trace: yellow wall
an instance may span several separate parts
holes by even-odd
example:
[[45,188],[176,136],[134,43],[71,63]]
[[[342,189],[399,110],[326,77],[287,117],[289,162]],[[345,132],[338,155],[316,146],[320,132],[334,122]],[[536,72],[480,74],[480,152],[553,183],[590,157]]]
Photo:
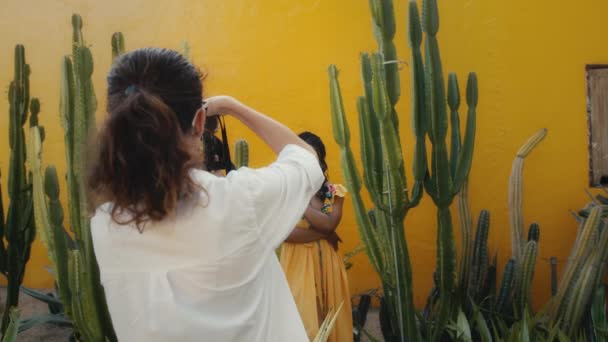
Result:
[[[110,35],[116,31],[124,31],[128,49],[147,46],[179,47],[182,40],[190,41],[194,61],[209,73],[205,86],[206,95],[231,94],[262,111],[275,116],[297,131],[312,130],[321,135],[327,144],[331,180],[342,181],[337,149],[332,140],[329,113],[326,68],[332,62],[340,68],[343,93],[355,143],[353,148],[358,151],[355,100],[361,92],[358,67],[358,52],[375,49],[370,26],[368,0],[116,0],[94,1],[58,0],[38,1],[4,0],[0,14],[0,84],[7,87],[12,75],[12,54],[14,43],[24,43],[32,70],[31,93],[42,100],[42,123],[48,129],[43,162],[57,165],[60,173],[64,172],[63,138],[58,115],[58,94],[60,57],[70,51],[70,15],[76,11],[84,17],[86,37],[95,58],[94,80],[100,102],[98,118],[104,118],[104,77],[110,66]],[[476,70],[480,81],[477,144],[471,180],[471,198],[474,215],[483,207],[492,211],[491,249],[497,250],[501,270],[510,252],[507,198],[508,178],[512,159],[519,145],[538,128],[547,127],[550,134],[525,165],[525,223],[539,222],[541,226],[540,258],[536,271],[534,296],[538,302],[547,298],[549,291],[549,257],[555,255],[563,262],[574,238],[576,226],[568,211],[582,206],[587,200],[583,190],[587,184],[586,115],[584,67],[586,63],[608,63],[608,49],[605,37],[604,13],[608,12],[608,3],[602,0],[580,0],[565,7],[548,0],[527,1],[441,0],[440,4],[442,24],[439,36],[445,68],[458,72],[462,84],[467,71]],[[430,200],[426,197],[421,205],[407,217],[406,230],[414,272],[416,301],[421,305],[430,288],[435,256],[435,212]],[[37,241],[27,272],[26,284],[35,287],[51,286],[44,249]],[[408,164],[412,153],[412,141],[409,123],[409,69],[404,63],[402,71],[402,99],[397,107],[403,123],[402,133]],[[349,272],[352,292],[357,293],[377,286],[378,282],[364,256],[360,254]],[[259,166],[272,161],[271,151],[235,122],[228,121],[230,139],[243,137],[250,141],[253,166]],[[339,231],[344,241],[341,250],[345,252],[353,249],[359,240],[350,203]],[[396,40],[400,58],[407,61],[409,57],[405,32],[406,0],[394,0],[399,25]],[[7,166],[7,114],[0,116],[0,163],[6,184]],[[1,113],[7,113],[8,105],[4,94],[0,100]]]

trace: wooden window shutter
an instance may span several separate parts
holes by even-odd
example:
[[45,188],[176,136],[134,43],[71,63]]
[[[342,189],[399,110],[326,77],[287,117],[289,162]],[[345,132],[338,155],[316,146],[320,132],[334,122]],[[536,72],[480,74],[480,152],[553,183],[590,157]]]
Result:
[[590,187],[599,187],[608,186],[608,65],[587,65],[587,101],[588,123],[589,152],[590,174]]

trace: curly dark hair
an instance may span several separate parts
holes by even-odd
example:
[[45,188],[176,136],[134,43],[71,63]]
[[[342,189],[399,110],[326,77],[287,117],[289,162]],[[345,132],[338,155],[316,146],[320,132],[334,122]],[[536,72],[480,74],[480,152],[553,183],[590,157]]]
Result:
[[[201,72],[183,56],[176,51],[158,48],[145,48],[126,53],[117,59],[108,75],[107,106],[108,116],[97,138],[97,149],[92,158],[88,178],[93,207],[105,202],[112,202],[111,214],[114,221],[120,224],[134,223],[141,232],[144,222],[161,220],[174,211],[180,199],[191,196],[201,189],[190,176],[190,170],[201,164],[201,154],[197,150],[197,139],[192,139],[192,123],[195,115],[201,106],[203,89]],[[129,212],[128,219],[120,215],[123,211]]]
[[319,163],[325,177],[325,179],[321,187],[316,194],[316,195],[321,201],[325,200],[329,189],[327,185],[328,180],[327,175],[328,166],[325,160],[326,156],[326,149],[324,144],[320,137],[313,133],[308,131],[306,131],[299,134],[299,137],[308,144],[314,148],[318,156]]

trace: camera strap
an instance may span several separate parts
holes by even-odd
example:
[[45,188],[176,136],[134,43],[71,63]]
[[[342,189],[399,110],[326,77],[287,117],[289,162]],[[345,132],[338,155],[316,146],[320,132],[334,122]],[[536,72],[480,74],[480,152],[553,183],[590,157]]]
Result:
[[231,171],[235,169],[234,165],[232,164],[229,145],[227,134],[226,127],[223,116],[219,116],[218,119],[222,137],[223,160],[223,168],[227,175]]

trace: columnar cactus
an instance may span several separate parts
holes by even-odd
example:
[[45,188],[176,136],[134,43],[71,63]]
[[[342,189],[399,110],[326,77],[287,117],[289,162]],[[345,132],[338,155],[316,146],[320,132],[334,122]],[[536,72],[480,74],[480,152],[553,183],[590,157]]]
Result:
[[117,32],[112,35],[111,41],[112,51],[112,59],[113,61],[119,56],[125,53],[125,44],[124,37],[122,33],[123,32]]
[[[471,165],[475,139],[476,111],[478,97],[477,78],[473,72],[469,74],[466,93],[468,111],[464,141],[452,147],[452,155],[448,155],[447,141],[448,121],[445,86],[437,36],[439,25],[437,0],[424,0],[423,5],[422,31],[424,32],[425,53],[424,70],[421,63],[412,62],[412,69],[422,68],[413,72],[424,76],[423,84],[414,88],[426,95],[424,110],[425,115],[430,118],[427,128],[432,148],[431,154],[432,158],[429,174],[424,183],[426,192],[430,195],[437,207],[438,236],[437,241],[437,267],[439,278],[440,299],[434,339],[439,338],[443,328],[449,321],[456,319],[457,307],[455,292],[456,288],[456,269],[455,265],[456,255],[450,207],[454,197],[461,189],[468,176]],[[410,4],[410,42],[415,60],[421,45],[417,3],[412,0]],[[452,90],[447,100],[454,113],[458,106],[457,91]],[[452,76],[448,87],[454,89],[458,87],[456,77]],[[457,134],[453,134],[452,140],[459,140]],[[460,127],[451,127],[454,133]],[[456,124],[456,120],[451,121]]]
[[[350,131],[345,118],[340,89],[337,78],[337,68],[332,65],[329,70],[330,78],[330,88],[334,136],[341,149],[340,155],[347,187],[351,193],[357,221],[362,240],[371,263],[380,276],[389,308],[393,332],[393,336],[405,336],[414,341],[421,340],[416,324],[411,279],[411,268],[403,230],[403,221],[407,208],[402,201],[402,207],[397,207],[390,196],[385,195],[381,188],[375,188],[371,175],[376,175],[380,184],[389,184],[392,177],[386,177],[386,183],[383,179],[383,174],[389,175],[390,166],[383,162],[384,153],[396,154],[398,150],[391,150],[386,148],[388,138],[383,139],[381,154],[374,156],[372,152],[364,158],[364,167],[366,178],[366,185],[377,206],[372,212],[373,222],[364,205],[361,195],[361,178],[355,164],[353,153],[350,147]],[[372,127],[361,125],[362,150],[367,150],[375,148],[371,138],[373,134],[365,134]],[[368,103],[364,97],[359,97],[360,118],[362,121],[373,120]],[[372,157],[379,162],[381,168],[377,171],[372,168]],[[387,189],[387,194],[395,190]]]
[[[402,338],[418,341],[421,337],[416,325],[415,313],[412,301],[411,268],[403,230],[403,221],[407,212],[418,204],[424,187],[438,206],[438,275],[441,300],[436,331],[438,335],[457,311],[452,299],[455,288],[455,249],[449,207],[454,196],[461,190],[470,170],[475,134],[475,110],[477,103],[477,80],[475,74],[470,74],[467,87],[468,112],[465,136],[462,142],[453,126],[452,140],[458,143],[452,145],[452,157],[448,158],[446,138],[448,125],[446,95],[436,34],[438,30],[438,13],[436,0],[424,0],[422,25],[416,1],[409,1],[409,41],[412,54],[412,115],[413,129],[416,139],[413,162],[413,186],[408,188],[404,169],[397,116],[394,107],[399,98],[400,91],[396,52],[392,40],[395,30],[392,0],[371,0],[374,33],[381,52],[361,55],[364,95],[358,98],[361,150],[365,186],[370,194],[375,207],[371,212],[373,220],[368,216],[360,196],[361,182],[349,144],[350,136],[344,112],[335,66],[330,66],[330,95],[334,136],[341,149],[341,158],[345,178],[353,199],[361,235],[371,262],[381,277],[387,303],[391,312],[393,329]],[[451,76],[449,102],[453,112],[452,121],[457,127],[459,99],[456,76]],[[428,133],[432,144],[431,168],[427,168],[426,137]],[[423,30],[426,48],[426,58],[422,57]]]
[[237,169],[241,167],[245,167],[248,166],[249,158],[249,149],[247,141],[240,139],[242,140],[238,140],[235,144],[235,166]]
[[534,240],[534,241],[538,242],[540,238],[540,228],[538,224],[536,223],[534,223],[530,225],[528,232],[528,241],[530,241]]
[[549,311],[553,323],[558,325],[572,338],[579,336],[582,319],[589,309],[593,292],[598,288],[605,273],[605,265],[608,260],[608,232],[602,219],[603,206],[594,204],[591,208],[588,218],[582,218],[581,229],[566,266],[559,284],[557,293],[553,299]]
[[533,276],[537,258],[538,248],[537,242],[535,240],[531,240],[526,243],[522,259],[520,282],[518,285],[518,290],[516,294],[518,301],[518,313],[521,313],[523,318],[525,315],[525,311],[529,306],[530,294]]
[[[31,179],[28,175],[26,168],[26,146],[24,134],[24,126],[28,119],[28,111],[31,111],[30,126],[36,126],[38,122],[38,114],[40,110],[40,105],[38,99],[32,99],[30,105],[29,88],[30,67],[25,60],[25,50],[23,45],[16,45],[14,55],[14,77],[10,84],[8,92],[9,108],[9,136],[10,158],[8,184],[8,192],[9,204],[5,221],[1,190],[0,186],[0,272],[8,279],[6,298],[4,306],[0,335],[5,332],[9,324],[9,315],[11,307],[17,307],[19,299],[19,290],[25,274],[25,268],[30,256],[31,244],[35,237],[31,184]],[[6,240],[6,247],[3,240]]]
[[[457,200],[459,223],[461,234],[461,253],[458,266],[459,286],[462,294],[466,294],[471,283],[471,279],[470,275],[472,263],[473,244],[472,231],[473,221],[469,205],[468,192],[468,176],[457,196]],[[455,158],[459,153],[461,146],[460,120],[458,111],[460,104],[460,94],[456,74],[450,73],[448,79],[448,105],[450,109],[451,140],[450,143],[451,149],[450,156],[454,159],[450,166],[452,174],[456,173],[457,158]]]
[[355,165],[353,155],[349,145],[350,135],[344,112],[335,66],[330,67],[330,90],[334,136],[341,149],[341,157],[345,179],[353,198],[358,224],[370,261],[381,277],[387,304],[391,315],[392,335],[417,341],[421,338],[416,323],[409,257],[403,229],[403,222],[408,210],[416,206],[422,195],[423,180],[427,170],[425,141],[426,127],[424,112],[420,109],[424,104],[423,100],[414,102],[414,132],[416,136],[416,149],[413,168],[414,182],[410,192],[408,191],[399,136],[398,120],[394,107],[400,97],[400,89],[396,51],[392,40],[395,33],[395,24],[392,0],[374,0],[370,2],[373,30],[380,49],[379,53],[361,55],[361,70],[365,95],[358,98],[357,105],[359,116],[361,144],[361,155],[363,164],[365,185],[372,198],[375,207],[371,212],[375,220],[371,221],[360,195],[361,179]]
[[522,257],[525,240],[522,207],[523,207],[522,200],[523,184],[522,180],[523,176],[523,168],[525,159],[531,152],[546,136],[547,130],[543,128],[530,137],[526,143],[518,150],[517,154],[512,166],[512,171],[509,183],[509,199],[512,247],[512,256],[519,266]]
[[186,58],[189,60],[191,60],[191,48],[189,42],[184,40],[180,44],[180,48],[179,52]]
[[485,282],[488,271],[489,265],[488,236],[490,224],[490,213],[486,210],[482,210],[479,217],[477,227],[472,256],[471,273],[469,280],[470,295],[477,300],[483,300],[483,298],[479,298]]
[[509,308],[512,302],[512,292],[514,280],[515,266],[515,259],[510,259],[507,263],[505,267],[501,284],[500,288],[496,302],[496,312],[501,313],[505,313]]
[[85,184],[85,165],[88,136],[95,131],[95,113],[97,104],[91,78],[93,71],[93,61],[91,53],[84,40],[82,33],[82,19],[75,14],[72,18],[73,32],[73,55],[64,57],[62,67],[60,112],[65,135],[69,215],[69,226],[73,233],[73,240],[63,228],[63,210],[59,202],[59,192],[58,179],[54,166],[48,166],[43,176],[41,165],[41,142],[39,129],[33,127],[30,132],[30,148],[28,152],[28,159],[33,175],[34,204],[37,225],[43,242],[47,248],[55,269],[60,296],[68,316],[73,320],[75,329],[80,338],[87,341],[115,341],[116,337],[112,328],[93,248],[88,215]]

